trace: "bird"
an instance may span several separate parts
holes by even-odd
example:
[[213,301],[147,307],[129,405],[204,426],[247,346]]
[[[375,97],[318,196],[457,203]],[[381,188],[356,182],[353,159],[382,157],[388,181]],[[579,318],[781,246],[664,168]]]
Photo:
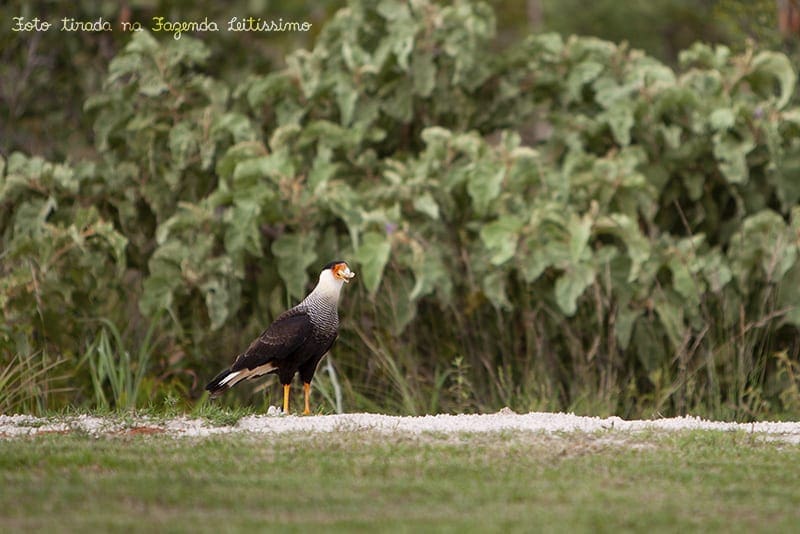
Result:
[[244,352],[236,357],[232,365],[218,374],[205,388],[213,399],[241,382],[271,373],[277,374],[283,387],[283,413],[287,414],[289,410],[289,389],[295,374],[299,372],[304,388],[304,415],[310,414],[309,402],[310,385],[319,362],[331,347],[338,336],[338,303],[342,286],[350,281],[356,276],[345,261],[337,260],[324,265],[314,289],[297,305],[278,316],[248,347]]

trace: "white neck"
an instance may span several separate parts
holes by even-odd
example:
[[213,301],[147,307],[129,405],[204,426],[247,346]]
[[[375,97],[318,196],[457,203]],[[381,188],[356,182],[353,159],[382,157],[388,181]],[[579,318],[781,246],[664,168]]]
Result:
[[337,279],[329,269],[326,269],[320,274],[318,283],[312,292],[305,298],[307,299],[312,297],[317,298],[322,298],[337,303],[339,298],[341,289],[344,283],[342,279]]

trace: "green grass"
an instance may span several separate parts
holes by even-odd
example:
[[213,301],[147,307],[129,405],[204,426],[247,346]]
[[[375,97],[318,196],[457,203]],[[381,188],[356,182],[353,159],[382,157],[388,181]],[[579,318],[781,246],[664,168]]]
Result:
[[345,432],[336,434],[292,435],[247,434],[194,438],[123,434],[98,438],[76,433],[0,440],[0,531],[120,531],[206,532],[322,529],[342,532],[411,531],[493,532],[568,531],[684,531],[765,532],[790,531],[800,524],[800,447],[737,433],[692,432],[673,434],[562,434],[427,435],[416,436]]

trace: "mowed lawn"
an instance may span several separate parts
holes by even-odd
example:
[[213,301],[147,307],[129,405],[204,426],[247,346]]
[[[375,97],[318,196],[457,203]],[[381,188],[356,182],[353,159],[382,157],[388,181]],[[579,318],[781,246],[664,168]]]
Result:
[[123,433],[102,437],[71,433],[0,440],[0,532],[39,531],[155,531],[164,532],[299,531],[576,532],[657,531],[790,532],[800,527],[800,446],[741,433],[699,431],[676,433],[576,433],[551,435],[534,433],[386,435],[350,432],[299,435],[231,434],[202,438],[172,437],[161,434]]

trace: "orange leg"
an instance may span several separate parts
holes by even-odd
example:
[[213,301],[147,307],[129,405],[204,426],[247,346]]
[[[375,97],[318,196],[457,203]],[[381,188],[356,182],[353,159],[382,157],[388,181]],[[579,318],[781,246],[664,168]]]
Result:
[[303,415],[309,415],[310,413],[309,401],[310,393],[310,383],[304,381],[304,410]]
[[284,384],[283,387],[283,412],[284,414],[288,414],[289,408],[289,400],[290,384]]

